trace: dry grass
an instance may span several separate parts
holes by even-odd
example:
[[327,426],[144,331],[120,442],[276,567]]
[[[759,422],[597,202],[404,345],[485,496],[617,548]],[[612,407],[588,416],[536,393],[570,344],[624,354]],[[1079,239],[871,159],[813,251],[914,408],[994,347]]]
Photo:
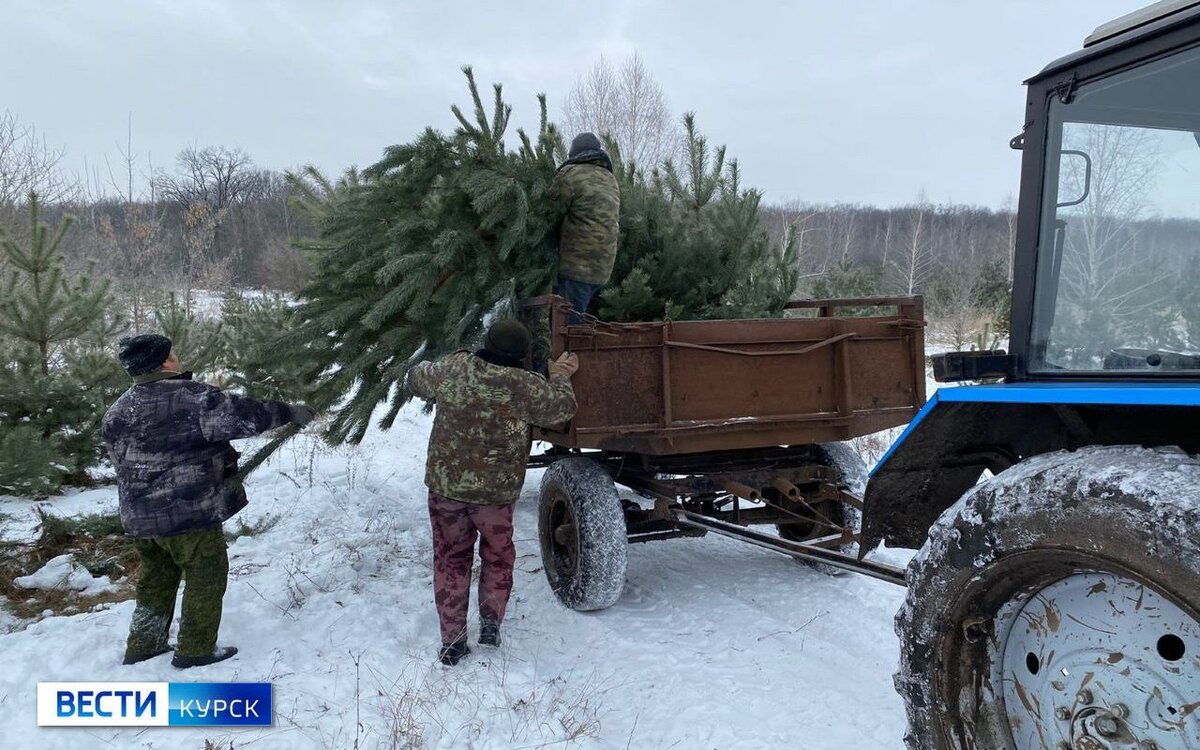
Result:
[[[56,516],[38,507],[39,525],[37,539],[31,543],[0,541],[0,596],[7,598],[11,612],[23,620],[38,619],[47,611],[56,614],[71,614],[90,610],[100,605],[122,601],[134,597],[133,585],[123,586],[119,590],[92,596],[85,596],[73,591],[57,589],[24,589],[14,584],[16,578],[33,573],[54,557],[68,553],[94,576],[108,575],[114,581],[123,578],[135,583],[140,569],[140,560],[132,539],[125,536],[118,514],[92,514],[74,517]],[[266,516],[251,523],[240,518],[225,534],[229,542],[241,537],[261,535],[279,522],[279,516]]]
[[231,543],[244,536],[258,536],[268,531],[280,522],[281,516],[276,514],[268,514],[252,522],[247,522],[243,516],[238,515],[231,526],[224,531],[227,542]]
[[114,580],[123,577],[135,579],[139,568],[138,556],[131,540],[124,536],[119,519],[115,514],[95,514],[68,518],[52,515],[39,508],[39,536],[33,543],[4,542],[0,549],[0,595],[4,596],[12,613],[23,620],[36,619],[48,610],[55,614],[70,614],[89,610],[99,605],[126,600],[132,596],[132,590],[126,588],[94,596],[82,596],[77,592],[57,589],[47,590],[25,590],[14,583],[16,578],[35,572],[51,559],[68,552],[74,555],[76,561],[94,575],[107,575]]

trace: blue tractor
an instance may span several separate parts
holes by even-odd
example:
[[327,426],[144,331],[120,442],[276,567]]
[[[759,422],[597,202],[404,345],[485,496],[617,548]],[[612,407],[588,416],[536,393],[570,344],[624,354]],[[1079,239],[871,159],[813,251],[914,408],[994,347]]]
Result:
[[1024,127],[1011,146],[1023,151],[1009,351],[954,353],[934,358],[935,378],[977,384],[940,388],[876,467],[865,490],[862,550],[879,543],[921,549],[907,569],[907,601],[895,620],[903,651],[896,685],[907,705],[910,749],[1092,750],[1200,748],[1200,363],[1200,2],[1167,0],[1099,28],[1079,51],[1052,63],[1029,80]]

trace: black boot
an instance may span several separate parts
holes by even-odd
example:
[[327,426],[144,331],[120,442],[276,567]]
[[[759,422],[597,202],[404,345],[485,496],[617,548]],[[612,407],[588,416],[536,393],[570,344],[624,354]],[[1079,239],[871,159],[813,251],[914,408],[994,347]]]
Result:
[[229,647],[219,647],[215,648],[212,654],[201,656],[183,656],[176,654],[172,660],[172,666],[182,669],[213,664],[230,658],[238,653],[237,647]]
[[498,647],[501,643],[500,630],[500,624],[492,622],[481,622],[479,639],[478,643],[482,646]]
[[465,636],[449,644],[444,644],[439,654],[439,659],[441,663],[449,666],[454,666],[471,653],[470,652]]
[[123,665],[130,665],[142,662],[156,657],[174,650],[172,646],[168,645],[149,653],[137,654],[126,652],[122,662]]

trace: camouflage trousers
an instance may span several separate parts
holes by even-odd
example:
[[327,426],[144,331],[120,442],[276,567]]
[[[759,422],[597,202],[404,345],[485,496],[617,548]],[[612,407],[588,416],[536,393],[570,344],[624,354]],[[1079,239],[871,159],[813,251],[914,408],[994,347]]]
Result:
[[512,540],[513,505],[487,505],[463,503],[442,496],[431,491],[427,497],[433,537],[434,571],[434,596],[439,616],[442,641],[447,645],[466,635],[472,567],[476,537],[480,539],[481,570],[478,591],[480,617],[483,622],[502,623],[512,587],[515,550]]
[[181,578],[185,584],[176,654],[184,656],[211,655],[216,644],[228,574],[228,558],[225,538],[221,526],[176,536],[135,540],[141,564],[137,587],[137,600],[127,643],[127,655],[157,654],[165,649]]

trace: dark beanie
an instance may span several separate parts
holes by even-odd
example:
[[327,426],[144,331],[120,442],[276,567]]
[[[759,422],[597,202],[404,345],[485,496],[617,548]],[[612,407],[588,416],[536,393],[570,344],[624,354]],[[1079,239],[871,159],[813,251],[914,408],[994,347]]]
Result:
[[144,334],[121,339],[119,343],[119,360],[130,376],[136,377],[156,370],[167,360],[172,348],[172,341],[164,336],[156,334]]
[[531,337],[527,328],[518,321],[510,319],[502,319],[492,324],[489,328],[485,337],[484,348],[488,351],[498,356],[515,359],[524,358],[528,351],[531,343]]
[[585,132],[577,135],[573,140],[570,147],[568,158],[573,158],[586,151],[597,150],[602,150],[603,147],[601,142],[597,136],[590,132]]

